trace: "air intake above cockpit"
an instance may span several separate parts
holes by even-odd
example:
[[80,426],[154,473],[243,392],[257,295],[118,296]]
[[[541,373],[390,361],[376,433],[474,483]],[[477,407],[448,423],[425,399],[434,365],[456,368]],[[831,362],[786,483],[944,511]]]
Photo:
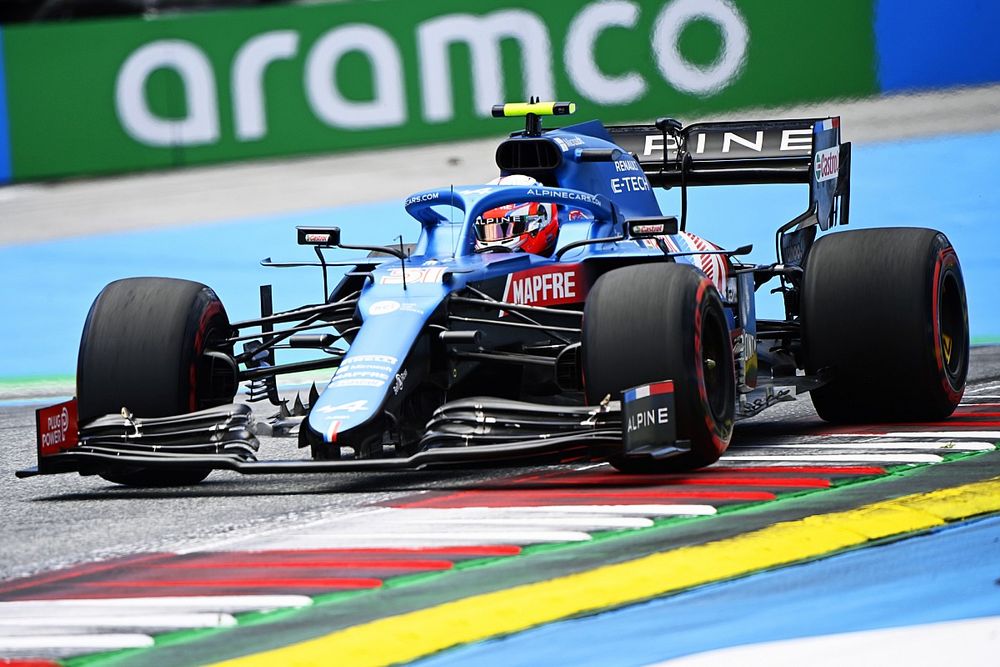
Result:
[[496,161],[499,168],[504,171],[530,175],[550,173],[561,165],[562,159],[562,152],[549,139],[512,139],[499,144],[496,155]]

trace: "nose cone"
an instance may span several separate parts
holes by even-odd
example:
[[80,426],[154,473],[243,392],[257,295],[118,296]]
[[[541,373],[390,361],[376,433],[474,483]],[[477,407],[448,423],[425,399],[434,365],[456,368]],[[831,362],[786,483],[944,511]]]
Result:
[[397,407],[406,397],[411,388],[406,379],[409,375],[407,363],[431,313],[438,307],[446,290],[439,284],[430,296],[414,286],[403,292],[401,285],[382,285],[376,282],[360,300],[359,309],[363,323],[342,363],[315,403],[301,428],[303,443],[321,449],[331,450],[342,445],[353,447],[359,456],[379,455],[382,435],[390,425],[387,411],[398,413]]

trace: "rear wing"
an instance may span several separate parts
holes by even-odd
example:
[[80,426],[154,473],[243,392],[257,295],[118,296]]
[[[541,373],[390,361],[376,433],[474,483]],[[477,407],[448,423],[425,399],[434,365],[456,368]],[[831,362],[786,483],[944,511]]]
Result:
[[792,222],[800,228],[817,224],[823,231],[837,224],[848,224],[851,143],[840,143],[840,117],[835,118],[697,123],[682,128],[674,121],[663,120],[654,125],[611,126],[607,128],[616,144],[636,158],[652,185],[660,187],[753,184],[799,183],[810,185],[809,209]]

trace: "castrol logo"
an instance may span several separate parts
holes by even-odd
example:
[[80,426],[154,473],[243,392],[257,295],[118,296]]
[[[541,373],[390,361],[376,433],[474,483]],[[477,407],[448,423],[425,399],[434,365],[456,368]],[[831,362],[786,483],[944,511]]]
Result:
[[815,179],[817,183],[832,179],[837,177],[839,170],[839,146],[817,152],[815,156],[814,168],[815,172]]

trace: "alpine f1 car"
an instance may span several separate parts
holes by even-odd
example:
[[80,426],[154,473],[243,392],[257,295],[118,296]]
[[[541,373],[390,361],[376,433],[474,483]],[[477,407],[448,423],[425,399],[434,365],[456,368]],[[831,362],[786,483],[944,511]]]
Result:
[[[273,313],[270,285],[260,287],[261,316],[232,323],[214,291],[200,283],[164,278],[132,278],[111,283],[96,297],[82,333],[75,400],[38,411],[38,465],[19,476],[75,471],[130,485],[178,485],[199,482],[215,468],[254,474],[375,470],[606,460],[624,472],[651,473],[691,469],[715,463],[731,441],[735,422],[808,390],[819,416],[833,422],[938,420],[952,414],[964,391],[969,354],[966,298],[959,261],[948,239],[938,231],[905,227],[822,233],[848,223],[851,145],[840,141],[839,118],[689,124],[665,117],[652,125],[604,126],[597,120],[543,131],[542,116],[572,114],[574,104],[533,102],[497,106],[494,116],[526,118],[526,127],[499,144],[495,157],[501,177],[492,183],[430,189],[407,197],[404,208],[421,231],[416,245],[365,246],[344,243],[337,227],[298,227],[297,242],[315,251],[315,261],[261,262],[268,267],[317,266],[323,275],[323,301]],[[767,183],[804,183],[810,192],[806,211],[776,229],[776,262],[762,265],[742,262],[751,246],[726,250],[688,231],[688,187]],[[328,384],[289,404],[279,396],[277,377],[331,368]],[[312,457],[291,462],[256,459],[261,434],[294,436]],[[776,281],[786,316],[778,321],[756,318],[755,291]],[[652,188],[680,188],[680,215],[663,215]],[[314,351],[314,359],[277,361],[287,348]],[[330,259],[332,249],[355,251],[352,257]],[[344,272],[332,290],[326,281],[334,270]]]

